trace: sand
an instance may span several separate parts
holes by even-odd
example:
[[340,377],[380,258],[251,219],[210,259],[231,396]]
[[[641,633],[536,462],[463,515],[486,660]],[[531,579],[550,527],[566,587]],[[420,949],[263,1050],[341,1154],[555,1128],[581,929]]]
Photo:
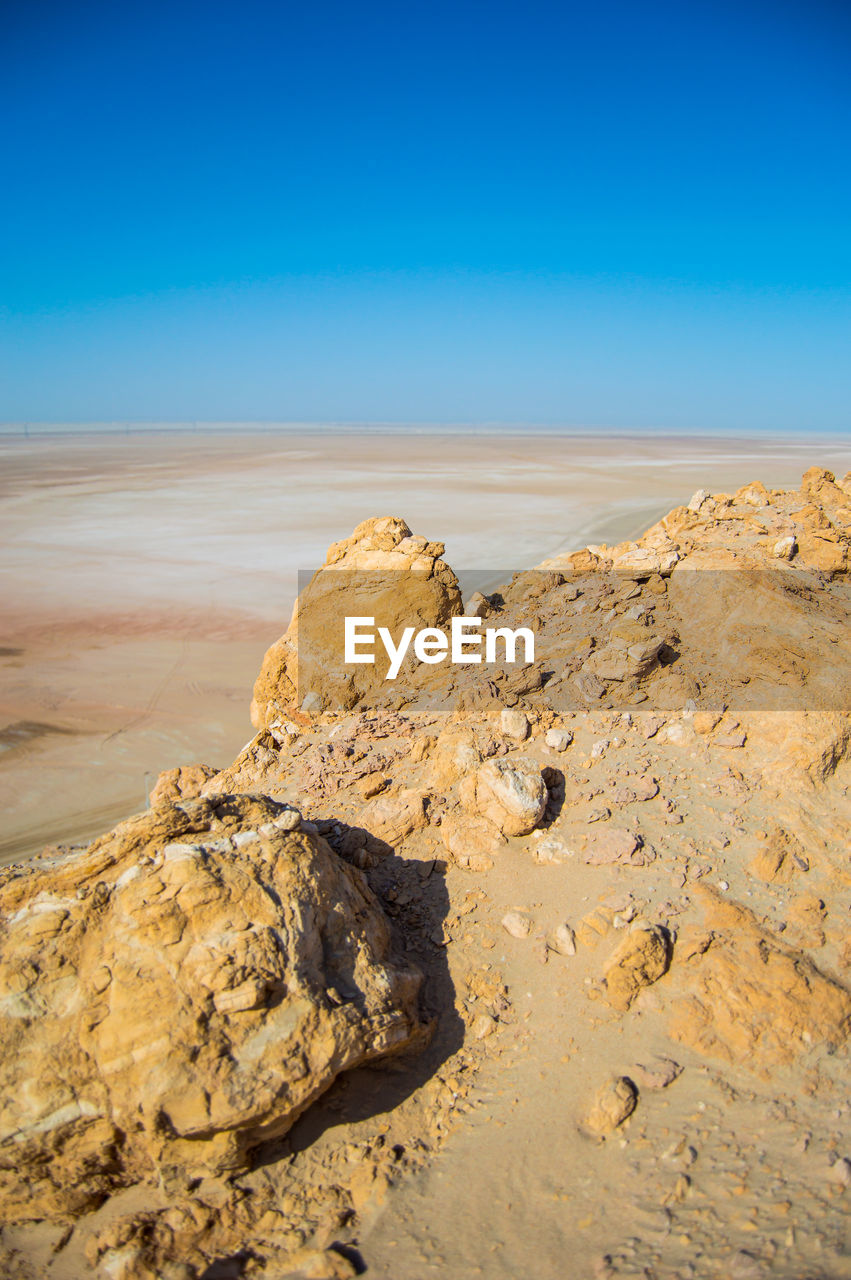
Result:
[[0,568],[4,606],[0,632],[0,778],[5,800],[0,836],[0,861],[19,860],[50,842],[86,840],[140,807],[159,770],[196,760],[224,766],[251,734],[247,705],[264,650],[286,627],[297,588],[297,573],[322,563],[327,546],[370,515],[401,514],[415,531],[445,542],[448,561],[478,583],[483,574],[496,582],[561,550],[633,536],[699,487],[728,491],[751,479],[788,487],[814,462],[843,474],[851,465],[851,447],[842,441],[633,436],[219,431],[206,433],[54,434],[0,437]]

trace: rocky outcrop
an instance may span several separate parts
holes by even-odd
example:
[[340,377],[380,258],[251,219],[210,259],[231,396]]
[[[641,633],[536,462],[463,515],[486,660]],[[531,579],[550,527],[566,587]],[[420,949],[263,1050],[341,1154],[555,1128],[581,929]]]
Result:
[[462,600],[456,577],[442,559],[443,545],[412,534],[403,520],[388,517],[363,521],[349,538],[330,547],[326,561],[299,596],[288,632],[267,651],[254,691],[250,715],[256,728],[277,727],[294,709],[319,710],[325,707],[349,709],[383,682],[390,663],[379,645],[375,650],[376,663],[343,667],[343,620],[346,615],[373,617],[376,628],[384,626],[396,637],[406,627],[442,627],[461,610]]
[[[406,668],[390,683],[379,664],[340,671],[340,619],[366,614],[391,628],[447,624],[461,600],[440,546],[414,537],[401,520],[368,521],[337,546],[304,592],[289,631],[267,654],[254,694],[255,737],[221,773],[196,765],[160,775],[151,810],[80,851],[55,850],[31,866],[0,873],[0,1031],[4,1045],[0,1186],[6,1219],[67,1218],[138,1182],[161,1201],[97,1215],[87,1254],[102,1275],[194,1277],[249,1246],[261,1275],[290,1274],[297,1261],[329,1275],[350,1264],[332,1242],[359,1238],[369,1204],[441,1139],[462,1117],[476,1062],[507,1051],[526,1089],[524,1117],[545,1097],[536,1132],[548,1131],[554,1090],[585,1134],[616,1137],[602,1153],[588,1142],[582,1178],[630,1212],[620,1150],[646,1203],[664,1207],[664,1233],[690,1195],[692,1159],[713,1215],[728,1172],[712,1136],[742,1098],[787,1144],[750,1169],[786,1177],[791,1129],[820,1130],[838,1158],[845,1090],[841,1072],[851,1021],[847,832],[851,816],[851,683],[847,588],[851,482],[815,468],[789,493],[752,482],[727,495],[700,490],[638,540],[561,555],[474,604],[496,626],[533,628],[536,662],[503,669]],[[419,1042],[419,971],[426,973],[424,1005],[440,1027],[403,1103],[403,1090],[359,1086],[339,1073]],[[248,1171],[254,1148],[281,1135],[315,1098],[319,1108],[291,1136],[293,1154]],[[467,1039],[435,1067],[455,1024]],[[829,1182],[837,1198],[845,1189],[843,1156]],[[642,1091],[639,1133],[623,1131]],[[696,1218],[676,1224],[691,1251]],[[810,1173],[802,1173],[789,1203],[798,1203]],[[773,1084],[757,1099],[753,1074]],[[652,1095],[671,1086],[670,1110]],[[551,1148],[543,1181],[555,1186]]]
[[392,954],[387,920],[360,872],[344,864],[289,808],[262,797],[238,796],[162,804],[95,841],[85,852],[48,859],[31,869],[6,872],[1,883],[2,945],[0,1036],[4,1045],[0,1113],[0,1201],[5,1219],[77,1214],[132,1181],[157,1179],[168,1184],[246,1168],[250,1149],[287,1131],[297,1117],[345,1069],[409,1046],[420,1031],[417,1012],[418,970]]

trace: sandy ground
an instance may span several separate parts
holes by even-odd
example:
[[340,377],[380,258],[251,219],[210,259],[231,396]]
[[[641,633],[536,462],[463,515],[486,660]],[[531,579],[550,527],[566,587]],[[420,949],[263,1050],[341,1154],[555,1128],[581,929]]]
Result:
[[446,542],[446,557],[458,571],[492,571],[496,582],[563,549],[633,536],[699,487],[727,491],[755,477],[776,486],[794,484],[805,467],[817,462],[843,474],[851,465],[851,448],[840,442],[633,437],[248,433],[15,436],[0,437],[0,576],[4,605],[0,631],[0,779],[5,799],[0,836],[0,859],[8,863],[55,841],[76,841],[92,836],[141,806],[158,771],[197,759],[224,766],[251,734],[247,705],[263,651],[286,628],[299,573],[321,564],[328,546],[370,515],[401,514],[415,531]]

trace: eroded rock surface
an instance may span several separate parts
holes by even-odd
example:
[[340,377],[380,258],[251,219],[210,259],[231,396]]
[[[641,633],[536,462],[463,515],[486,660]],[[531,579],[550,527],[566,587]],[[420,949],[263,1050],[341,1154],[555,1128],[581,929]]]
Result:
[[412,534],[403,520],[387,517],[364,521],[348,539],[331,546],[324,565],[299,596],[288,632],[267,651],[254,691],[250,717],[257,729],[280,725],[294,709],[352,708],[371,689],[382,686],[389,663],[385,652],[376,645],[374,665],[342,665],[342,622],[346,615],[374,617],[376,627],[386,627],[397,637],[405,627],[445,627],[452,615],[461,612],[462,600],[456,577],[442,559],[443,545]]
[[345,1069],[408,1046],[420,1030],[416,1006],[421,974],[391,951],[387,921],[361,874],[336,857],[322,839],[303,830],[297,812],[263,797],[239,796],[161,805],[123,824],[81,853],[43,862],[33,871],[3,874],[0,1036],[4,1045],[0,1201],[5,1219],[80,1213],[117,1188],[144,1179],[184,1180],[245,1169],[251,1147],[287,1131],[301,1112]]

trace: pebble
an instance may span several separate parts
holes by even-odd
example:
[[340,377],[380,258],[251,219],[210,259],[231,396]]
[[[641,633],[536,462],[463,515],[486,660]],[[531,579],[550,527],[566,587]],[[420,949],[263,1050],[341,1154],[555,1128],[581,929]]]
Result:
[[672,1059],[664,1057],[659,1057],[646,1064],[636,1063],[632,1069],[631,1075],[637,1085],[642,1088],[653,1089],[662,1089],[667,1087],[682,1073],[682,1067]]
[[526,915],[519,911],[509,911],[503,918],[501,922],[504,929],[513,937],[520,939],[524,939],[528,937],[531,931],[532,923],[531,919]]
[[796,538],[791,534],[780,539],[774,544],[773,551],[774,557],[787,560],[791,560],[798,551],[798,546]]
[[547,731],[545,738],[545,742],[547,746],[557,751],[561,752],[565,750],[573,740],[573,735],[571,731],[563,728],[552,728]]
[[559,925],[554,929],[550,939],[547,944],[551,950],[563,956],[571,957],[576,955],[576,944],[574,931],[568,924],[564,923]]
[[502,733],[507,737],[516,741],[523,741],[529,736],[530,726],[527,716],[519,707],[503,708],[501,713],[500,724]]
[[489,1037],[496,1029],[496,1020],[489,1014],[483,1013],[478,1016],[473,1023],[471,1029],[472,1034],[478,1041]]

